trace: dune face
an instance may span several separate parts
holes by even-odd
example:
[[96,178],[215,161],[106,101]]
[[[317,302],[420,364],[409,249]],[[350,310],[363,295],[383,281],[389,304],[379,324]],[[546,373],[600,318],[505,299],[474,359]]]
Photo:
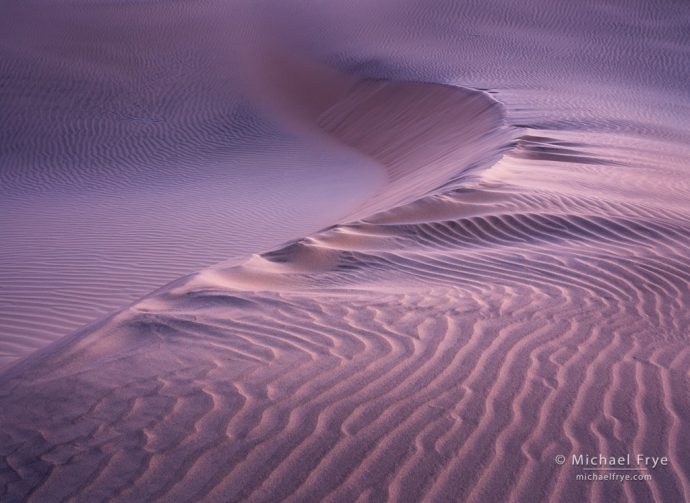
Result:
[[[0,345],[0,501],[468,501],[473,502],[690,501],[690,198],[687,70],[690,66],[689,7],[683,2],[528,2],[440,2],[171,2],[62,2],[58,5],[7,2],[0,23]],[[580,460],[599,456],[632,458],[619,466]]]
[[[217,58],[217,44],[231,44],[232,40],[211,41],[208,36],[173,43],[168,40],[186,33],[208,33],[214,26],[209,14],[178,5],[166,21],[155,21],[158,12],[150,6],[132,4],[128,6],[82,5],[64,9],[55,5],[10,5],[0,24],[2,131],[0,135],[0,223],[3,239],[0,262],[0,326],[0,366],[52,341],[182,275],[231,257],[242,260],[251,254],[309,234],[334,223],[377,190],[386,178],[381,169],[350,151],[333,147],[276,112],[284,101],[301,104],[294,92],[267,86],[261,100],[253,99],[256,78],[266,78],[258,69],[245,76],[235,75],[239,58]],[[302,79],[318,81],[323,95],[313,108],[314,114],[349,87],[349,79],[333,84],[310,68],[302,68]]]

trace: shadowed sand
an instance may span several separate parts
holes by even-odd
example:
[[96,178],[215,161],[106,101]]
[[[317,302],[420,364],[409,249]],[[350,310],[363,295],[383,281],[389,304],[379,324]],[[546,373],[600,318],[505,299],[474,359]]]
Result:
[[[351,214],[360,218],[235,265],[220,265],[179,280],[123,310],[35,354],[6,371],[2,378],[3,499],[152,501],[581,501],[585,499],[681,501],[690,497],[688,442],[690,407],[687,393],[690,352],[687,342],[690,269],[684,207],[656,208],[621,197],[601,198],[586,185],[599,179],[597,171],[552,172],[568,163],[546,155],[532,164],[527,177],[519,160],[552,147],[559,155],[589,158],[571,144],[547,147],[557,141],[525,134],[489,171],[478,173],[479,159],[497,161],[510,139],[497,104],[481,93],[425,84],[363,82],[317,119],[324,132],[384,165],[390,182]],[[557,453],[619,451],[667,454],[671,465],[645,483],[596,485],[575,481],[576,468],[554,464]],[[652,178],[682,191],[670,172]]]

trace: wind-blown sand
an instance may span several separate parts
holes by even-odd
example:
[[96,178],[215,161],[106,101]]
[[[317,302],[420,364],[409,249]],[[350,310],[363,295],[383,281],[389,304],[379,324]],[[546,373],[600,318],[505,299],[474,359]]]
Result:
[[[184,271],[226,256],[233,258],[176,280],[7,367],[0,376],[0,498],[4,501],[585,501],[690,501],[690,300],[689,115],[682,65],[690,62],[683,4],[597,4],[557,9],[536,3],[529,17],[517,7],[440,3],[437,10],[406,2],[340,7],[289,2],[241,19],[231,37],[205,40],[246,40],[257,59],[238,57],[247,74],[236,79],[218,71],[184,84],[208,82],[196,111],[158,103],[166,86],[154,85],[148,107],[167,116],[156,135],[142,137],[149,150],[137,149],[129,125],[122,132],[100,116],[75,136],[99,139],[98,126],[125,152],[119,160],[103,160],[94,149],[58,151],[59,159],[40,161],[31,156],[61,146],[79,121],[62,109],[56,131],[37,119],[30,128],[43,143],[31,150],[3,129],[4,220],[3,273],[3,342],[8,360],[41,345],[94,313],[116,308]],[[650,481],[577,481],[583,468],[553,461],[574,454],[667,456],[669,465],[649,471]],[[219,28],[206,15],[217,9],[221,20],[229,8],[211,2],[194,14],[176,3],[174,26]],[[15,101],[19,95],[38,100],[46,84],[23,92],[14,69],[6,98],[13,124],[35,119]],[[229,120],[221,135],[211,110],[250,104],[245,121]],[[295,53],[255,42],[268,34],[297,33]],[[156,13],[157,6],[123,9],[119,23]],[[170,138],[182,160],[174,165],[156,154]],[[270,79],[272,64],[290,68],[288,82]],[[70,282],[79,294],[59,300],[60,281]],[[67,214],[74,224],[46,235]],[[225,133],[253,131],[244,142]],[[83,248],[83,256],[64,244],[74,240]],[[161,201],[141,222],[145,205]],[[166,41],[166,30],[143,40]],[[87,269],[89,252],[103,254]],[[259,21],[272,29],[250,30]],[[202,145],[217,142],[213,155]]]

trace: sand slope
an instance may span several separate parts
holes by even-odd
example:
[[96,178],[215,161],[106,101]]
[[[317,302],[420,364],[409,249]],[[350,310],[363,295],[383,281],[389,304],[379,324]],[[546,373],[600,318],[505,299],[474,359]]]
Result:
[[[305,102],[284,78],[265,88],[256,84],[268,78],[226,47],[241,46],[241,54],[257,66],[269,66],[268,56],[252,57],[259,50],[248,35],[238,35],[248,28],[230,6],[206,8],[179,3],[159,13],[164,6],[131,2],[126,5],[101,3],[44,4],[3,2],[0,23],[0,211],[0,367],[43,346],[185,274],[227,259],[245,260],[251,254],[312,233],[333,224],[375,193],[385,183],[385,173],[363,156],[324,140],[322,135],[296,126],[300,105]],[[292,67],[298,82],[318,81],[319,93],[310,93],[309,109],[318,115],[351,80],[316,78],[314,69],[285,58],[282,64]],[[277,113],[297,102],[288,114]],[[228,39],[228,30],[241,41]]]
[[[689,281],[687,208],[654,202],[660,184],[670,187],[669,202],[687,190],[673,170],[637,172],[638,199],[614,195],[598,174],[596,150],[565,139],[524,134],[493,168],[480,174],[443,168],[453,159],[467,167],[467,152],[482,151],[480,137],[500,153],[507,140],[498,115],[485,122],[468,119],[495,106],[486,96],[443,87],[365,82],[319,120],[329,134],[371,156],[389,169],[391,184],[373,201],[387,201],[389,209],[255,257],[240,266],[220,265],[178,281],[126,309],[34,355],[5,372],[2,378],[3,500],[51,501],[70,497],[90,501],[470,501],[682,501],[690,498],[689,424]],[[556,454],[630,451],[669,456],[671,465],[654,473],[653,481],[597,484],[574,480],[579,469],[554,464]],[[456,92],[459,109],[435,131],[433,149],[415,142],[414,164],[406,164],[396,139],[430,130],[435,103],[451,102]],[[371,92],[383,92],[377,116],[390,126],[361,131],[369,107],[363,106]],[[457,132],[467,123],[472,143],[459,148]],[[424,172],[442,189],[419,186]],[[589,186],[596,183],[606,199]],[[396,100],[402,92],[408,107]]]

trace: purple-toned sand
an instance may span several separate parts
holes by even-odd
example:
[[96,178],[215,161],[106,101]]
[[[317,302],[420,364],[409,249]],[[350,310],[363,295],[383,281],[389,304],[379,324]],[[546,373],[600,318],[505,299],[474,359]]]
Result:
[[0,502],[165,502],[684,502],[690,495],[690,2],[669,0],[553,1],[288,0],[240,1],[0,0]]

